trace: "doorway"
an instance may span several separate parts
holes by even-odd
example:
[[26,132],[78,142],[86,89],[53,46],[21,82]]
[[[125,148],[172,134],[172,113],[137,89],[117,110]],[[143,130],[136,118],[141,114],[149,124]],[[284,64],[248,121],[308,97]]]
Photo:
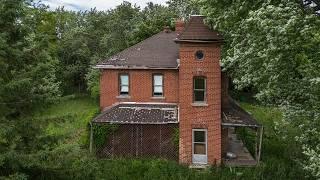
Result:
[[192,132],[192,162],[195,164],[207,164],[208,160],[207,155],[207,130],[205,129],[193,129]]

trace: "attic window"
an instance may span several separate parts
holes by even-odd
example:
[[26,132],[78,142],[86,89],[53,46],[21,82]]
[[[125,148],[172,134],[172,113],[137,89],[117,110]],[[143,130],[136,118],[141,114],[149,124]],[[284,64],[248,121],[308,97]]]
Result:
[[203,51],[199,50],[195,53],[195,56],[198,61],[199,60],[203,60],[204,56],[204,55]]

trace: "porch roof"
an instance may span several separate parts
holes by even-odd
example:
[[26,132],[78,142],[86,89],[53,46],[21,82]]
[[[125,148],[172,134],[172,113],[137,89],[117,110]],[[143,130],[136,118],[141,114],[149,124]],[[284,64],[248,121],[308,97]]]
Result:
[[258,128],[263,126],[257,122],[252,116],[238,105],[234,100],[230,98],[229,101],[228,105],[224,107],[222,107],[222,126],[241,127],[254,127]]
[[121,103],[110,107],[106,109],[99,115],[94,119],[93,118],[93,123],[103,123],[124,124],[167,124],[178,123],[178,107],[176,104],[162,103],[154,103],[156,104],[150,103]]

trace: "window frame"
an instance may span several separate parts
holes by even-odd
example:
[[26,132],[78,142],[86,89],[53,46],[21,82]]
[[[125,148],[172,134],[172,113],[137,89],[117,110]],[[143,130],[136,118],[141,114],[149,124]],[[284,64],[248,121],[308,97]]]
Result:
[[[193,81],[193,103],[206,103],[207,99],[207,81],[206,77],[202,76],[194,76]],[[200,79],[200,78],[204,80],[204,89],[195,89],[195,86],[196,82],[195,84],[196,79]],[[203,91],[204,95],[202,96],[204,97],[203,101],[196,101],[196,97],[195,99],[196,94],[195,92],[197,91]]]
[[[203,50],[197,50],[194,54],[196,60],[199,61],[203,61],[205,57],[205,54]],[[197,54],[199,53],[202,53],[203,58],[202,56],[202,58],[198,58]]]
[[[118,87],[119,92],[119,96],[129,96],[130,94],[130,77],[129,73],[119,73],[118,81],[118,85],[119,89]],[[128,88],[128,93],[126,94],[122,94],[121,91],[122,86],[126,86],[127,85],[122,85],[121,78],[121,76],[125,76],[125,74],[128,78],[128,86],[127,84]]]
[[[153,73],[152,76],[152,97],[164,97],[164,74],[160,73]],[[162,90],[162,95],[155,95],[155,92],[154,91],[156,86],[159,86],[160,88],[160,85],[155,85],[155,82],[154,77],[156,76],[162,76],[162,86],[161,84]]]
[[[197,129],[192,129],[192,155],[206,155],[207,157],[208,153],[208,130],[206,129],[201,129],[195,128]],[[205,145],[205,154],[195,154],[194,150],[195,144],[201,144]],[[203,132],[204,134],[204,138],[205,138],[204,142],[196,142],[195,139],[195,132]]]

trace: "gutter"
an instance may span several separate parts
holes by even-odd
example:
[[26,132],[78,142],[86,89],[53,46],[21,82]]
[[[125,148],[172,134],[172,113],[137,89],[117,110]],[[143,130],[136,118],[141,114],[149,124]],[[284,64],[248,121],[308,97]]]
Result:
[[93,68],[98,69],[139,69],[143,70],[145,69],[162,70],[175,70],[179,69],[179,66],[173,67],[155,67],[139,66],[123,66],[107,65],[95,65],[97,66],[93,66]]

